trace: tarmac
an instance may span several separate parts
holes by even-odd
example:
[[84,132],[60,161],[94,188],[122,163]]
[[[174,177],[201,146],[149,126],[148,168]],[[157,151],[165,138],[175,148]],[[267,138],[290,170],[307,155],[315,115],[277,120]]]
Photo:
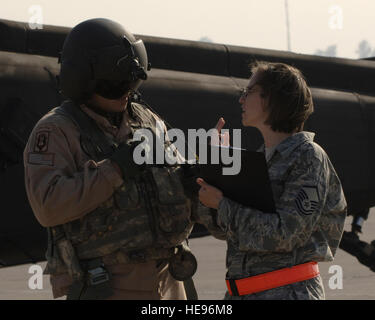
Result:
[[[333,262],[319,263],[320,270],[325,288],[326,300],[375,300],[375,273],[365,266],[360,264],[356,258],[339,249]],[[226,242],[215,239],[211,236],[193,239],[189,241],[190,246],[198,261],[198,268],[197,272],[193,278],[198,293],[199,299],[206,300],[222,300],[226,291],[225,278],[226,269],[225,268]],[[36,283],[31,280],[35,271],[29,269],[34,265],[27,264],[0,269],[0,300],[49,300],[53,299],[48,276],[43,276],[42,288],[31,289],[29,284]],[[375,207],[370,212],[369,218],[364,225],[361,240],[370,242],[375,239]],[[350,230],[351,216],[346,220],[345,230]],[[38,263],[44,270],[45,262]]]

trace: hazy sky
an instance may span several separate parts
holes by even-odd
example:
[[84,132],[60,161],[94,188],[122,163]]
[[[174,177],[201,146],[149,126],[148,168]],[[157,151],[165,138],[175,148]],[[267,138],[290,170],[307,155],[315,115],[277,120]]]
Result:
[[[118,21],[133,33],[191,40],[199,40],[203,37],[210,38],[213,42],[272,49],[287,50],[287,37],[285,0],[143,0],[124,1],[112,0],[89,1],[83,0],[16,0],[11,2],[7,0],[0,0],[0,18],[34,23],[36,15],[41,10],[44,23],[71,27],[86,19],[97,17],[105,17]],[[291,48],[295,52],[314,54],[318,49],[324,50],[331,45],[337,45],[337,56],[352,58],[358,58],[356,51],[360,42],[367,40],[375,54],[375,0],[288,0]]]

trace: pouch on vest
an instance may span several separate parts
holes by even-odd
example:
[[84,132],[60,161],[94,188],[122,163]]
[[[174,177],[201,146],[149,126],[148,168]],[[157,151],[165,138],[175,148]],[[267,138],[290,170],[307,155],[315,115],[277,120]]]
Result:
[[47,228],[48,238],[48,246],[47,250],[46,255],[47,264],[44,270],[43,274],[61,274],[66,273],[68,272],[67,268],[62,260],[60,256],[59,251],[56,245],[58,239],[54,239],[57,238],[52,234],[54,233],[52,229],[53,228]]
[[171,246],[177,245],[183,242],[188,236],[192,228],[192,223],[190,217],[191,214],[190,201],[184,194],[184,189],[181,183],[180,168],[178,167],[165,167],[161,168],[152,166],[151,171],[157,187],[157,200],[158,214],[156,218],[158,222],[158,226],[163,236],[165,244]]
[[120,188],[115,191],[114,196],[115,201],[116,205],[119,209],[133,209],[139,207],[139,200],[140,202],[137,186],[133,181],[133,183],[123,184]]

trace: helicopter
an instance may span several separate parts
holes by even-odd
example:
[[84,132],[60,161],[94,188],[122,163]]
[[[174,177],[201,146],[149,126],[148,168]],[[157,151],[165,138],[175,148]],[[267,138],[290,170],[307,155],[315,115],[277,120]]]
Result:
[[[136,34],[136,37],[144,41],[152,67],[149,78],[141,87],[142,98],[152,105],[153,109],[174,128],[182,129],[186,133],[189,128],[212,128],[216,118],[225,117],[227,129],[241,128],[242,148],[256,150],[263,141],[260,134],[255,128],[241,128],[241,111],[238,100],[241,89],[246,86],[250,75],[249,65],[253,60],[289,63],[302,71],[312,91],[315,109],[313,115],[306,121],[304,130],[316,132],[316,142],[326,150],[342,182],[348,205],[348,214],[353,216],[352,232],[344,232],[340,247],[375,272],[375,241],[370,244],[359,239],[362,224],[367,219],[369,209],[375,205],[375,149],[371,142],[375,140],[375,59],[362,60],[313,56],[295,53],[187,40],[171,39]],[[44,25],[42,29],[33,29],[27,23],[0,19],[0,193],[3,214],[0,226],[0,267],[44,261],[47,240],[45,229],[38,224],[30,208],[24,186],[23,151],[31,131],[38,120],[52,108],[58,106],[66,99],[60,93],[57,77],[59,73],[59,57],[65,38],[71,29],[66,27]],[[209,234],[203,226],[196,224],[191,237],[201,237]]]

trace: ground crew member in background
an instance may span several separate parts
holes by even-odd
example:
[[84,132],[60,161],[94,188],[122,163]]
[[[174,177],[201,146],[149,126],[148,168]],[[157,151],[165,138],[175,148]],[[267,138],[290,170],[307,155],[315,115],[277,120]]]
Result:
[[323,261],[332,261],[341,239],[346,215],[346,203],[340,181],[325,151],[317,144],[313,142],[314,133],[302,131],[304,123],[313,111],[313,103],[311,93],[300,71],[286,64],[261,62],[252,66],[252,76],[240,99],[242,110],[242,125],[257,127],[264,137],[264,149],[277,212],[262,212],[253,208],[244,206],[229,199],[218,189],[199,178],[197,182],[201,187],[199,194],[200,201],[206,206],[217,210],[216,223],[225,234],[228,245],[227,254],[227,292],[224,299],[325,299],[324,289],[317,263]]

